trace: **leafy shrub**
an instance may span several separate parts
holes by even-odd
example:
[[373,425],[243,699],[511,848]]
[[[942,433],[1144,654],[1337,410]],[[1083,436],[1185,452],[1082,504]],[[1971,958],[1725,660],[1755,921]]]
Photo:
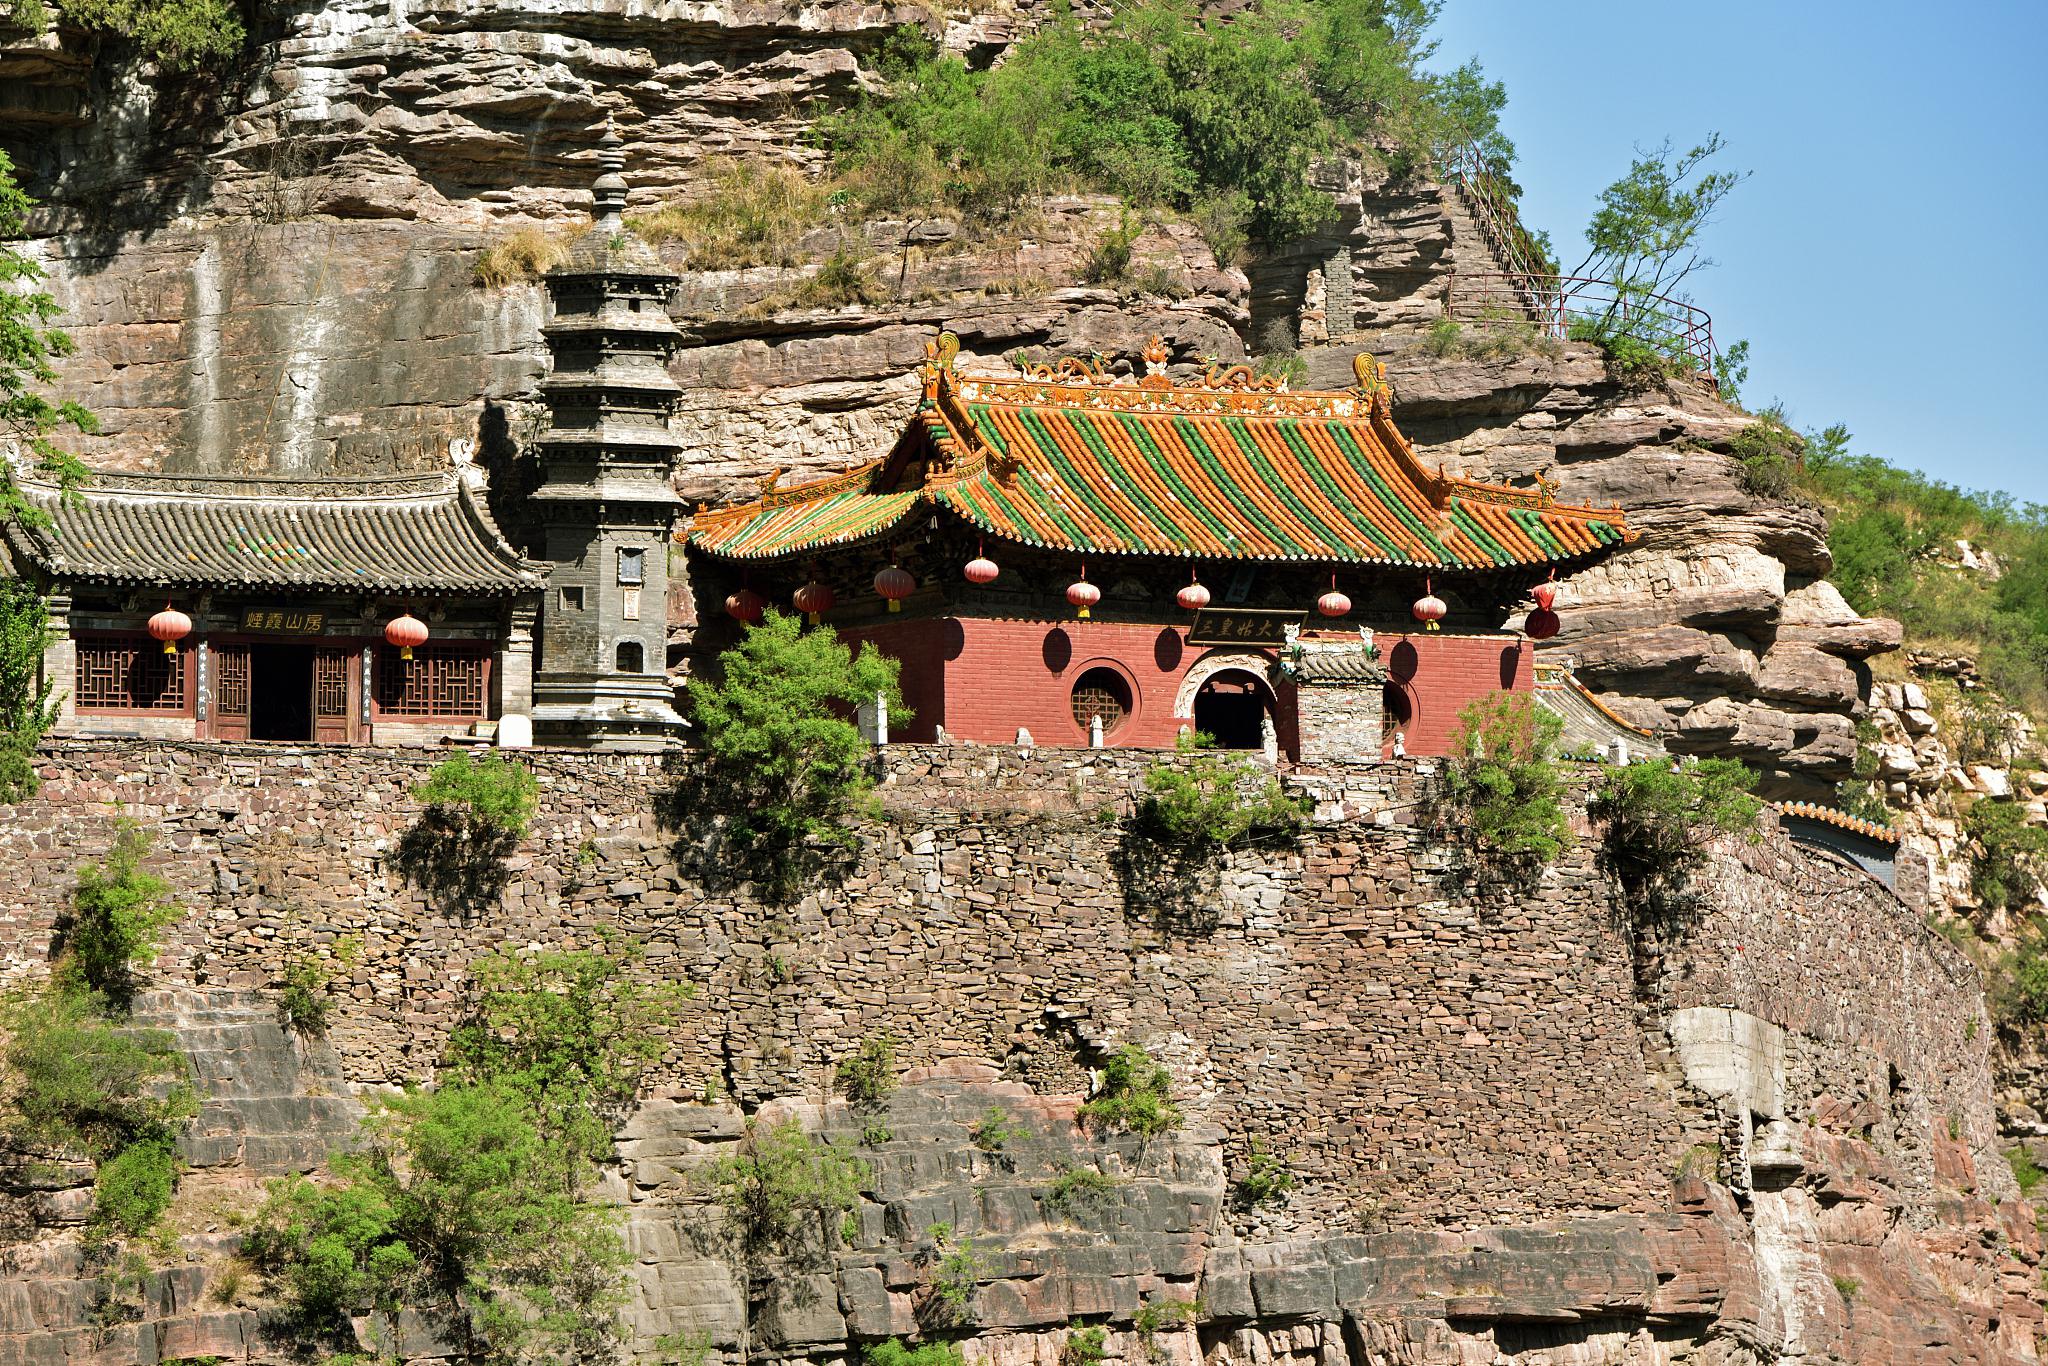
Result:
[[331,1185],[296,1176],[276,1182],[245,1241],[245,1253],[271,1277],[288,1307],[307,1325],[324,1330],[340,1327],[346,1316],[374,1309],[429,1308],[466,1320],[469,1330],[503,1360],[524,1349],[564,1359],[607,1339],[626,1255],[614,1210],[563,1188],[560,1156],[515,1088],[495,1082],[478,1085],[454,1084],[389,1099],[365,1121],[362,1150],[330,1158]]
[[1441,358],[1449,358],[1462,354],[1464,328],[1452,318],[1444,317],[1436,320],[1419,344],[1426,353]]
[[14,25],[38,34],[45,31],[53,22],[99,34],[113,34],[132,40],[138,49],[169,72],[191,72],[239,53],[247,36],[238,7],[232,0],[15,0],[10,16]]
[[2016,1146],[2006,1151],[2005,1156],[2022,1196],[2027,1197],[2048,1175],[2033,1160],[2024,1146]]
[[1287,319],[1275,317],[1262,330],[1259,341],[1259,353],[1254,362],[1254,372],[1260,376],[1281,379],[1291,387],[1299,386],[1306,381],[1308,374],[1307,362],[1301,356],[1294,333]]
[[1148,1302],[1141,1306],[1133,1318],[1133,1329],[1140,1339],[1148,1344],[1161,1331],[1186,1325],[1197,1320],[1203,1311],[1200,1302],[1160,1300]]
[[1138,806],[1139,825],[1154,838],[1181,846],[1224,850],[1257,836],[1294,835],[1307,821],[1305,800],[1288,794],[1278,779],[1248,759],[1229,759],[1214,749],[1214,738],[1200,732],[1184,732],[1176,741],[1176,758],[1151,762],[1142,775],[1145,793]]
[[1655,342],[1587,320],[1579,319],[1568,324],[1567,335],[1571,340],[1592,342],[1601,348],[1608,377],[1616,383],[1632,389],[1652,386],[1670,378],[1691,375],[1695,370],[1694,362],[1688,354],[1667,349]]
[[1042,1197],[1047,1210],[1068,1218],[1099,1208],[1121,1183],[1119,1179],[1093,1168],[1070,1167],[1063,1170],[1045,1190]]
[[948,1250],[938,1260],[930,1283],[932,1294],[925,1317],[929,1324],[950,1327],[974,1322],[974,1302],[980,1282],[989,1275],[990,1263],[970,1244]]
[[963,1366],[964,1359],[958,1344],[950,1341],[937,1341],[924,1343],[912,1347],[895,1338],[890,1338],[865,1348],[866,1366]]
[[1757,419],[1738,433],[1731,444],[1731,453],[1740,464],[1741,481],[1745,490],[1755,497],[1786,498],[1802,487],[1804,440],[1786,424],[1781,409],[1771,408],[1758,415]]
[[895,1086],[894,1039],[884,1034],[866,1038],[853,1053],[839,1060],[835,1070],[835,1080],[842,1093],[857,1108],[873,1109],[883,1104]]
[[1081,1106],[1078,1113],[1083,1122],[1150,1137],[1178,1128],[1184,1119],[1181,1111],[1171,1100],[1172,1075],[1137,1044],[1126,1044],[1105,1061],[1101,1070],[1101,1085],[1095,1096]]
[[1248,1207],[1282,1204],[1295,1185],[1295,1177],[1283,1158],[1267,1150],[1254,1139],[1249,1153],[1245,1172],[1237,1184],[1238,1197]]
[[499,288],[536,280],[569,258],[570,242],[568,234],[537,226],[516,229],[485,248],[479,255],[472,269],[474,283],[485,288]]
[[507,835],[514,840],[525,837],[538,804],[538,783],[531,772],[520,762],[491,749],[478,757],[462,749],[434,766],[425,781],[415,787],[413,796],[429,808],[449,813],[472,832]]
[[1106,1330],[1102,1325],[1084,1326],[1076,1323],[1071,1326],[1061,1351],[1060,1366],[1097,1366],[1107,1358]]
[[279,994],[279,1013],[286,1026],[307,1038],[325,1035],[333,1005],[328,995],[330,980],[328,972],[316,959],[300,955],[289,961],[282,970]]
[[820,1227],[828,1215],[852,1213],[869,1175],[867,1164],[807,1134],[794,1119],[767,1127],[750,1120],[739,1150],[705,1167],[701,1179],[714,1189],[732,1221],[733,1232],[750,1256],[773,1251],[786,1246],[807,1222]]
[[1551,860],[1569,845],[1571,836],[1561,799],[1562,777],[1553,756],[1562,721],[1527,695],[1495,692],[1462,708],[1441,778],[1431,798],[1439,823],[1460,830],[1463,838],[1483,856],[1512,860]]
[[2013,801],[1982,799],[1971,805],[1963,820],[1964,831],[1974,843],[1971,855],[1971,892],[1985,908],[1998,909],[2026,903],[2038,895],[2043,885],[2038,861],[2048,854],[2048,830],[2028,824],[2026,809]]
[[806,866],[802,848],[809,840],[845,848],[854,838],[841,822],[864,806],[872,785],[863,765],[870,749],[846,713],[880,695],[886,698],[892,718],[905,716],[896,663],[865,642],[854,653],[830,631],[805,631],[798,617],[771,611],[739,643],[719,656],[717,676],[694,681],[689,691],[694,713],[712,763],[706,792],[716,792],[716,804],[754,872],[773,893],[790,891]]
[[99,1164],[95,1174],[94,1222],[102,1228],[135,1238],[153,1228],[171,1202],[181,1163],[171,1139],[161,1134],[127,1145]]
[[567,1189],[574,1189],[583,1166],[609,1152],[611,1135],[635,1099],[644,1070],[664,1051],[663,1027],[695,990],[689,983],[645,985],[627,980],[626,969],[640,957],[636,949],[613,953],[575,950],[492,954],[472,966],[476,989],[465,1017],[451,1033],[446,1060],[448,1075],[468,1084],[501,1086],[521,1096],[542,1136],[555,1146]]
[[104,862],[81,867],[70,913],[60,926],[56,977],[66,988],[101,994],[116,1008],[125,1008],[134,991],[134,969],[154,963],[157,953],[156,934],[179,916],[180,909],[170,898],[170,884],[142,867],[154,838],[131,818],[118,820],[115,840]]
[[1999,958],[1993,971],[1987,974],[1990,1012],[2002,1025],[2026,1025],[2048,1020],[2048,938],[2038,920],[2029,920],[2017,935],[2013,947]]
[[1118,225],[1103,231],[1097,238],[1082,268],[1081,275],[1085,282],[1099,285],[1123,282],[1129,274],[1135,241],[1142,233],[1145,224],[1126,210],[1121,213]]
[[1197,199],[1189,216],[1220,267],[1227,268],[1244,263],[1249,245],[1246,223],[1251,208],[1249,197],[1240,192],[1224,192],[1205,195]]
[[976,1148],[986,1153],[1003,1154],[1013,1145],[1029,1137],[1029,1130],[1019,1124],[1000,1106],[991,1106],[973,1128],[972,1139]]
[[1588,816],[1605,825],[1605,850],[1618,875],[1630,886],[1676,887],[1705,859],[1705,842],[1717,833],[1752,832],[1763,805],[1752,794],[1758,776],[1741,763],[1726,758],[1676,761],[1640,761],[1607,771],[1587,801]]

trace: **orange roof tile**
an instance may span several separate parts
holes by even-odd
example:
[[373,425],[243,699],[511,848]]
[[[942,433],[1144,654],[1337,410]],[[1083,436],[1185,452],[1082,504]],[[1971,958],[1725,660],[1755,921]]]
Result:
[[931,347],[918,419],[930,441],[926,460],[884,459],[829,480],[770,493],[756,502],[696,515],[684,537],[704,551],[730,558],[772,558],[882,537],[932,508],[943,508],[990,536],[1029,545],[1099,554],[1391,564],[1427,569],[1479,569],[1585,560],[1632,540],[1620,510],[1556,504],[1545,489],[1521,490],[1428,472],[1391,420],[1382,368],[1362,355],[1356,391],[1292,393],[1240,366],[1213,373],[1200,385],[1174,385],[1160,373],[1164,352],[1155,339],[1145,379],[1121,382],[1073,359],[1017,378],[963,377],[951,368],[958,342],[947,335]]

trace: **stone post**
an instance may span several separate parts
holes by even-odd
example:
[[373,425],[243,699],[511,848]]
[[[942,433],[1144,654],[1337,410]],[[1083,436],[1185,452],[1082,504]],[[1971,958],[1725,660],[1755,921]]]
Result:
[[76,730],[77,716],[74,692],[76,680],[76,648],[69,623],[72,600],[67,591],[55,590],[46,599],[51,639],[43,654],[41,681],[52,685],[58,706],[52,729],[54,733],[69,733]]
[[522,596],[510,606],[505,638],[500,650],[497,673],[497,704],[499,717],[529,716],[532,708],[534,650],[534,633],[539,607],[538,596]]

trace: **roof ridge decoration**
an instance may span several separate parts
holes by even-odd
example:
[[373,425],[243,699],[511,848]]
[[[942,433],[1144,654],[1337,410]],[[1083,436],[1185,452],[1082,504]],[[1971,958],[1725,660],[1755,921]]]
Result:
[[1367,353],[1354,358],[1355,387],[1339,391],[1296,391],[1243,365],[1209,366],[1197,382],[1177,384],[1165,373],[1170,351],[1158,335],[1145,342],[1142,376],[1117,376],[1098,358],[1027,363],[1010,375],[962,375],[957,336],[945,331],[926,343],[914,437],[928,439],[928,459],[898,451],[841,474],[787,489],[769,486],[752,502],[698,515],[681,538],[713,554],[762,559],[888,536],[920,507],[943,508],[988,534],[1030,545],[1089,553],[1404,565],[1425,569],[1483,569],[1586,560],[1632,539],[1621,510],[1558,503],[1548,481],[1529,491],[1427,470],[1393,420],[1385,366]]

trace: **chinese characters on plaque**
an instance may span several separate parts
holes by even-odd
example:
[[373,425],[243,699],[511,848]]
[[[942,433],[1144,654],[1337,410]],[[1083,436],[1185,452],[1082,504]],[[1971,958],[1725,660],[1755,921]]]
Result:
[[325,612],[285,609],[245,608],[242,613],[241,628],[243,632],[260,632],[305,635],[319,635],[325,632]]

